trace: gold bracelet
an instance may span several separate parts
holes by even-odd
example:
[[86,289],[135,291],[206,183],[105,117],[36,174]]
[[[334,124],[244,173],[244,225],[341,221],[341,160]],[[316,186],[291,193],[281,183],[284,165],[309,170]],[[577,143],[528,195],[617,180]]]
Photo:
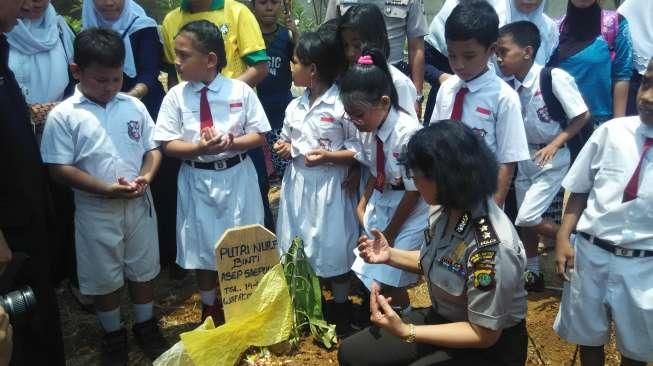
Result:
[[410,323],[409,325],[408,323],[409,329],[409,334],[403,340],[407,343],[414,343],[416,339],[416,328],[414,324]]

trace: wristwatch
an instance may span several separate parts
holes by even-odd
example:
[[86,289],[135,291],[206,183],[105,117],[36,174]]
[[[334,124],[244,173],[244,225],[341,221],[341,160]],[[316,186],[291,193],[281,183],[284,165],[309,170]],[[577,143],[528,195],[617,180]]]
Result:
[[416,339],[416,328],[414,324],[410,323],[409,325],[408,323],[409,329],[409,334],[405,337],[402,339],[407,343],[414,343]]

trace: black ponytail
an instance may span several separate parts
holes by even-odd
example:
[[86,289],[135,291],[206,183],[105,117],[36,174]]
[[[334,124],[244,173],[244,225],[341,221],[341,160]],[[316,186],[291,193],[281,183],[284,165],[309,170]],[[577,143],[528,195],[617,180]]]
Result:
[[[399,110],[398,97],[385,56],[381,50],[374,48],[370,49],[364,49],[359,60],[356,64],[349,68],[343,77],[340,84],[340,98],[346,110],[354,106],[359,106],[366,108],[377,105],[383,96],[389,96],[393,107]],[[364,59],[371,59],[371,64],[366,64]]]

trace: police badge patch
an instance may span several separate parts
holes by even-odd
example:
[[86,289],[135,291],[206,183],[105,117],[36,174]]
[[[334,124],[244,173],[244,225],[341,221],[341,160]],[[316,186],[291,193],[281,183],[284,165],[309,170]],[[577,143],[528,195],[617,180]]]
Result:
[[139,141],[141,137],[141,130],[139,121],[129,121],[128,123],[127,121],[128,134],[131,139],[135,141]]

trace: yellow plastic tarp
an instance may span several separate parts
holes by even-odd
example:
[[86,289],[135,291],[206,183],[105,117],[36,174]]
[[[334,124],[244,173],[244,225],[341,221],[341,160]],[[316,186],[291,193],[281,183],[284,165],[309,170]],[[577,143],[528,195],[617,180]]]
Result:
[[[211,365],[228,366],[235,365],[244,351],[251,346],[267,346],[279,343],[289,338],[293,325],[293,309],[282,265],[278,263],[262,278],[253,294],[242,305],[245,311],[239,313],[248,314],[235,319],[217,328],[209,329],[196,329],[180,335],[185,350],[196,366],[207,366]],[[211,323],[210,317],[206,320]]]

